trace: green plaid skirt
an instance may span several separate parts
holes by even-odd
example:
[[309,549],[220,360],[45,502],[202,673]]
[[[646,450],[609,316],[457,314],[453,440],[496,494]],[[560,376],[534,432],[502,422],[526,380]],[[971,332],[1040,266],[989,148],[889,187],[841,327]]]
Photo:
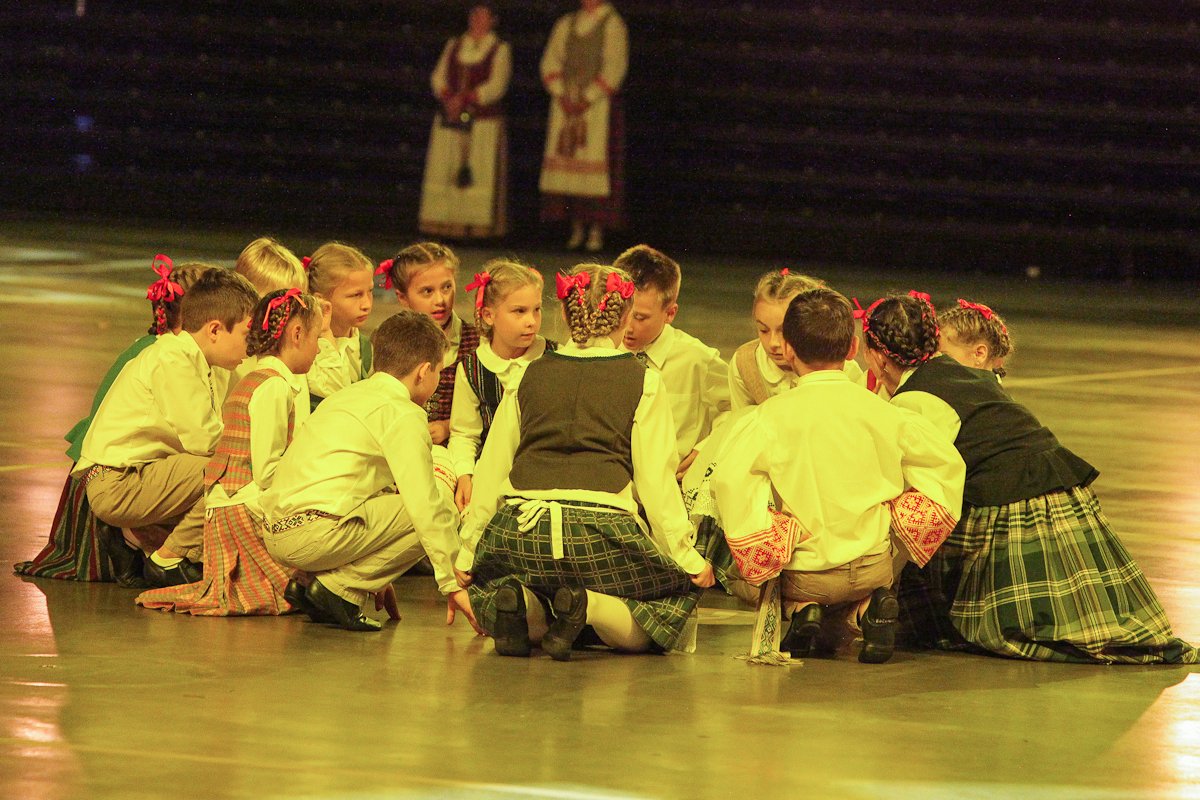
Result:
[[505,578],[513,577],[535,593],[548,598],[559,586],[578,586],[624,600],[638,625],[664,650],[673,648],[696,606],[702,590],[692,584],[689,576],[656,548],[631,515],[603,506],[573,502],[562,507],[562,558],[553,558],[551,515],[547,512],[528,532],[518,530],[518,508],[502,504],[488,524],[477,547],[473,571],[474,583],[468,588],[473,609],[484,630],[493,631],[496,618],[494,595]]
[[1107,523],[1094,492],[1085,486],[1051,493],[1004,506],[971,508],[923,570],[909,563],[898,583],[904,641],[915,646],[981,652],[1029,660],[1099,663],[1198,663],[1200,655],[1193,646],[1173,636],[1167,616],[1145,577]]

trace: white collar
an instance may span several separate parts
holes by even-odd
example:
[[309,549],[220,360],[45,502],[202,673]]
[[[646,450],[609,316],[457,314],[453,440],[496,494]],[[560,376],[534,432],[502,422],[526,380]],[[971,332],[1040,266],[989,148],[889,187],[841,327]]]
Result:
[[791,379],[795,377],[795,373],[789,371],[785,372],[771,360],[760,342],[755,351],[755,358],[756,364],[765,382],[773,386],[777,385],[786,379]]
[[582,345],[571,340],[563,344],[558,348],[557,353],[562,355],[578,357],[602,357],[626,354],[630,351],[623,351],[613,345],[612,339],[607,336],[591,337]]
[[303,389],[305,384],[304,376],[294,374],[281,359],[273,355],[265,355],[260,356],[255,370],[270,369],[276,371],[287,383],[294,395],[298,395]]
[[504,359],[496,354],[487,338],[481,337],[476,353],[478,359],[483,366],[495,374],[500,375],[515,364],[527,365],[544,354],[546,346],[545,339],[538,334],[526,352],[512,359]]
[[661,370],[675,342],[677,331],[668,323],[663,329],[658,337],[646,347],[643,351],[648,361],[656,368]]

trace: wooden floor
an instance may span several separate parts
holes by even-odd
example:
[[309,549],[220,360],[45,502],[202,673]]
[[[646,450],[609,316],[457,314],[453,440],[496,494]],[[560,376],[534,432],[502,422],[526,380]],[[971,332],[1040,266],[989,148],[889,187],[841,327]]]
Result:
[[[447,629],[429,579],[401,578],[402,621],[377,635],[355,635],[288,618],[235,620],[187,618],[135,608],[131,593],[116,586],[7,578],[0,581],[0,798],[165,797],[246,798],[521,797],[566,798],[891,797],[1151,798],[1200,796],[1200,675],[1187,668],[1053,666],[953,654],[901,653],[886,666],[819,660],[787,669],[751,667],[733,658],[749,641],[749,613],[715,597],[705,601],[697,654],[662,657],[589,656],[571,663],[500,658],[462,627]],[[747,309],[755,274],[782,265],[823,275],[836,288],[866,300],[888,289],[924,288],[941,305],[963,295],[992,304],[1006,315],[1018,343],[1006,385],[1073,449],[1101,469],[1097,489],[1111,522],[1150,578],[1181,637],[1200,642],[1200,321],[1196,285],[1065,285],[1013,276],[882,274],[790,262],[755,263],[676,253],[686,269],[679,324],[726,352],[753,335]],[[9,563],[33,556],[42,546],[68,466],[62,436],[87,409],[96,384],[113,359],[149,322],[144,293],[154,252],[229,264],[254,231],[223,233],[0,224],[0,560]],[[562,253],[520,253],[547,272],[571,262]],[[463,250],[462,284],[490,252]],[[402,243],[363,242],[370,256],[381,259]],[[395,300],[380,292],[372,327],[393,310]],[[316,242],[288,241],[302,254]]]

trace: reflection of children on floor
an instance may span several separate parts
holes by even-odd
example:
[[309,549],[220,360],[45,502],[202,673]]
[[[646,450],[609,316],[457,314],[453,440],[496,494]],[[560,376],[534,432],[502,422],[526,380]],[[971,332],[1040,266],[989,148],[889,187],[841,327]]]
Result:
[[281,564],[316,574],[307,588],[288,586],[288,600],[294,597],[312,619],[355,631],[378,631],[381,624],[361,610],[369,596],[389,593],[391,582],[428,553],[439,590],[447,597],[450,622],[459,610],[473,623],[470,602],[452,562],[458,546],[452,484],[440,491],[435,481],[426,416],[421,407],[436,389],[445,345],[444,334],[427,315],[404,310],[385,321],[374,333],[375,374],[329,397],[298,432],[278,465],[274,481],[260,500],[266,523],[264,541],[268,552]]
[[527,366],[554,345],[541,338],[543,278],[535,269],[508,259],[495,259],[488,262],[467,289],[475,292],[476,322],[481,338],[477,349],[462,356],[456,370],[448,448],[458,479],[456,502],[460,510],[470,503],[474,467],[504,393],[519,384]]
[[[16,574],[36,577],[88,581],[115,581],[123,586],[139,587],[144,585],[141,550],[123,545],[121,533],[97,521],[87,501],[84,482],[76,474],[68,474],[52,525],[48,543],[32,561],[15,564]],[[167,256],[160,254],[154,258],[153,267],[160,277],[148,287],[147,298],[151,301],[153,317],[148,334],[134,341],[116,360],[105,375],[96,391],[89,415],[74,426],[65,438],[70,444],[67,453],[75,465],[79,460],[84,439],[103,400],[125,365],[153,343],[159,335],[178,335],[182,328],[180,309],[183,296],[203,273],[214,267],[193,263],[175,266]]]
[[126,528],[149,557],[144,560],[144,576],[151,587],[193,582],[201,577],[204,514],[203,473],[223,428],[216,406],[219,393],[212,379],[213,368],[235,369],[245,356],[250,314],[259,299],[250,282],[229,270],[209,269],[185,292],[181,306],[182,333],[162,336],[125,366],[97,411],[87,435],[74,473],[85,481],[88,500],[97,518],[117,528]]
[[674,476],[676,448],[668,398],[657,372],[647,370],[629,353],[618,350],[632,311],[633,284],[622,270],[583,264],[555,280],[572,341],[530,365],[520,385],[505,394],[475,474],[475,492],[463,527],[463,546],[456,565],[473,576],[470,592],[484,629],[490,632],[501,655],[526,656],[537,643],[554,659],[567,661],[585,626],[590,625],[601,643],[629,652],[673,649],[679,642],[703,587],[713,585],[712,568],[696,549]]
[[906,549],[892,537],[890,502],[914,488],[956,520],[960,512],[964,466],[954,447],[938,438],[930,423],[915,414],[895,408],[850,380],[842,368],[858,349],[852,305],[844,296],[826,288],[805,291],[790,300],[783,322],[783,353],[796,380],[795,388],[767,400],[734,423],[714,477],[716,499],[729,541],[755,539],[789,524],[798,528],[794,550],[779,553],[784,614],[792,619],[782,646],[795,657],[806,657],[840,640],[844,623],[864,637],[861,661],[879,663],[892,656],[897,618],[896,595],[891,591],[896,564],[903,565]]
[[295,289],[273,291],[260,301],[253,316],[247,343],[248,354],[257,359],[257,369],[238,382],[223,407],[224,430],[205,472],[204,578],[198,582],[148,591],[136,598],[139,605],[205,616],[280,614],[292,609],[283,595],[291,574],[269,556],[262,541],[260,494],[271,485],[279,461],[291,441],[294,430],[308,418],[310,408],[306,385],[302,379],[316,356],[324,317],[318,300]]
[[1197,663],[1198,650],[1174,636],[1165,613],[1151,587],[1105,519],[1091,485],[1099,472],[1065,447],[1025,407],[1012,400],[992,373],[963,366],[939,352],[938,320],[931,304],[920,296],[892,296],[875,303],[863,321],[868,363],[893,396],[892,403],[927,417],[944,442],[953,442],[966,464],[964,514],[956,529],[924,568],[906,567],[900,583],[900,605],[916,644],[944,649],[960,649],[1034,660],[1115,663]]

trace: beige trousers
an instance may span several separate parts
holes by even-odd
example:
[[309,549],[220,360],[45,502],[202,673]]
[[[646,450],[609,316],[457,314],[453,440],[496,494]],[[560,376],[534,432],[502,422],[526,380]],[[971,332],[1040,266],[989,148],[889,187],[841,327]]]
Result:
[[203,558],[203,532],[205,516],[203,476],[209,457],[184,453],[125,469],[102,470],[88,482],[86,493],[93,512],[102,521],[119,528],[130,528],[146,550],[165,547],[198,564]]
[[798,602],[815,602],[825,606],[854,602],[868,596],[877,588],[890,586],[893,581],[893,557],[890,551],[878,554],[863,556],[848,563],[828,570],[808,572],[786,570],[781,574],[783,599]]
[[382,590],[426,555],[401,498],[393,493],[372,497],[340,520],[316,518],[296,527],[276,533],[267,529],[264,533],[264,542],[269,553],[282,564],[315,573],[325,587],[345,599],[362,607],[369,594]]

